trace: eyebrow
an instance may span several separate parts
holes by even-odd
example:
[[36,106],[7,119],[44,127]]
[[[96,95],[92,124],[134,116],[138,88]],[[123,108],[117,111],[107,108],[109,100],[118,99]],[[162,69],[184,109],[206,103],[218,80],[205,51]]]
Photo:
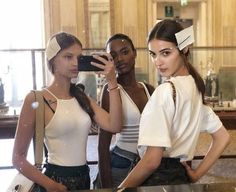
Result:
[[126,46],[122,48],[118,51],[120,52],[126,50],[130,49],[128,48],[130,47]]
[[[171,50],[173,48],[164,48],[158,51],[159,53],[164,51],[167,50]],[[155,54],[156,54],[156,53],[150,50],[148,50],[150,53]]]
[[112,53],[121,52],[125,50],[129,50],[129,48],[130,47],[126,46],[117,51],[111,50],[110,53]]
[[64,54],[68,54],[73,55],[73,53],[69,51],[65,51]]
[[148,50],[150,53],[155,54],[156,54],[156,53],[150,50]]
[[164,48],[158,51],[161,52],[162,52],[166,50],[171,50],[173,48],[167,47],[169,48]]

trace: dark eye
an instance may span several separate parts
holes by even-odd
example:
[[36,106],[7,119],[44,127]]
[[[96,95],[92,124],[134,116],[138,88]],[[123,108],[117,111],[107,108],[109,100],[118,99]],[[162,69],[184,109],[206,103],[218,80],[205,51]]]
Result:
[[153,58],[157,57],[156,56],[156,54],[152,52],[149,52],[149,55]]
[[72,55],[66,55],[65,58],[67,59],[71,59],[72,57]]
[[164,57],[168,56],[171,52],[172,51],[166,50],[161,52],[160,51],[160,55],[164,56]]
[[123,55],[127,55],[129,52],[129,50],[123,50],[122,53]]
[[111,55],[114,60],[117,56],[118,55],[114,52],[110,52]]

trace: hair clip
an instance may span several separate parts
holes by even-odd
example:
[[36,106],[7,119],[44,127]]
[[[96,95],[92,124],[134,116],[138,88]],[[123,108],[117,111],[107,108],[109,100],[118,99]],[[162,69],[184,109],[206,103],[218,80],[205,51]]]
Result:
[[186,47],[194,42],[194,37],[193,26],[191,26],[189,27],[184,29],[177,33],[175,33],[175,35],[178,45],[178,47],[180,51],[184,49]]
[[55,55],[56,57],[56,55],[61,49],[61,48],[56,39],[56,37],[54,37],[50,40],[49,41],[47,45],[46,52],[45,50],[47,58],[49,60],[51,60]]

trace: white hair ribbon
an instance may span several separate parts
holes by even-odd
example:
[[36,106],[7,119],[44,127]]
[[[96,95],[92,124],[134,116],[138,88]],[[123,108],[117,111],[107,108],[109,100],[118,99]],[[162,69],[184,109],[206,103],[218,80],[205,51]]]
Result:
[[193,26],[189,26],[191,27],[186,28],[175,34],[175,35],[178,45],[179,50],[183,50],[186,47],[194,42],[194,37]]
[[48,60],[50,60],[54,57],[55,57],[57,53],[61,50],[61,48],[56,39],[56,37],[54,37],[50,40],[49,41],[47,45],[46,52],[46,56]]

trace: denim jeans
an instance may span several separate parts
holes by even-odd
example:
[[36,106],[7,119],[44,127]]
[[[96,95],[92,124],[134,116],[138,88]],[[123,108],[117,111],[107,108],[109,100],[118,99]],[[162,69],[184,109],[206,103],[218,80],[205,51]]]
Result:
[[138,155],[128,151],[120,149],[120,148],[116,146],[112,149],[111,154],[111,167],[113,183],[113,187],[115,187],[119,186],[121,182],[125,179],[128,174],[132,169],[135,165],[137,161],[138,157]]
[[[128,174],[132,169],[135,165],[137,161],[139,159],[138,155],[133,153],[119,148],[120,147],[115,146],[110,152],[111,162],[110,162],[113,185],[114,188],[119,186],[121,182],[125,179]],[[93,181],[94,187],[94,189],[98,189],[101,188],[100,181],[100,177],[99,172],[94,182]]]

